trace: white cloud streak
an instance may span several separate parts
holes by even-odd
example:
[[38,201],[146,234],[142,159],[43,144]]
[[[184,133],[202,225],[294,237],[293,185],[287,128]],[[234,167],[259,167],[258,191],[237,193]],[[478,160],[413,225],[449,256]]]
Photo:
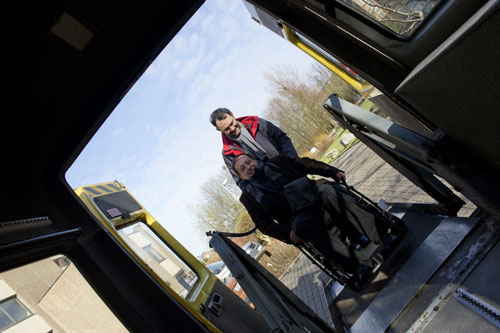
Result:
[[187,207],[199,200],[199,185],[219,170],[222,164],[220,133],[216,132],[208,120],[211,111],[222,106],[230,108],[237,115],[261,115],[270,96],[262,75],[277,64],[294,64],[300,69],[306,70],[313,61],[289,43],[253,21],[241,1],[208,0],[153,63],[104,124],[65,176],[72,187],[117,179],[126,185],[131,192],[161,224],[190,250],[196,256],[208,247],[206,242],[195,229],[194,217]]

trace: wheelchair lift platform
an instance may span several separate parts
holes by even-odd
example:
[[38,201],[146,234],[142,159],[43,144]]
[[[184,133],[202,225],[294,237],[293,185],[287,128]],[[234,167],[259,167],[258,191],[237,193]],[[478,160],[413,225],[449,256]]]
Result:
[[[500,279],[500,267],[497,263],[500,252],[500,219],[496,217],[475,216],[464,218],[436,214],[436,205],[408,204],[391,204],[389,211],[403,220],[408,228],[407,234],[378,269],[375,278],[359,292],[344,287],[332,296],[330,307],[336,332],[406,332],[461,331],[465,324],[479,331],[500,331],[500,291],[496,284]],[[214,232],[210,243],[214,247],[268,324],[271,330],[286,332],[318,332],[331,331],[330,327],[322,320],[302,301],[222,233]],[[467,318],[467,323],[462,322]]]
[[[451,129],[447,133],[438,127],[428,136],[421,135],[390,120],[376,115],[331,94],[323,106],[338,122],[395,169],[436,201],[438,205],[393,204],[389,211],[395,215],[404,214],[402,218],[408,228],[408,233],[392,254],[382,265],[373,281],[360,292],[344,289],[335,293],[332,307],[336,309],[344,330],[355,332],[401,332],[442,331],[446,332],[483,331],[500,331],[500,289],[497,284],[500,279],[498,260],[498,241],[500,233],[500,193],[497,180],[498,173],[490,173],[477,166],[470,156],[463,153],[450,136],[463,134]],[[465,203],[451,188],[458,191],[478,208],[475,214],[467,219],[453,217]],[[446,121],[450,123],[467,120],[449,117]],[[488,148],[486,141],[484,146],[478,145],[476,149]],[[480,280],[480,285],[471,285]]]
[[[496,252],[500,252],[498,242],[499,218],[470,217],[466,218],[445,216],[435,213],[435,206],[427,205],[391,204],[390,212],[403,220],[408,228],[408,233],[387,260],[383,262],[374,279],[359,292],[333,284],[331,288],[337,326],[341,323],[343,330],[351,332],[416,332],[425,331],[432,327],[441,331],[455,331],[451,325],[462,322],[462,318],[472,317],[477,332],[483,329],[489,331],[500,330],[500,292],[495,285],[500,279],[500,268],[485,266],[482,261],[496,245]],[[478,275],[483,280],[481,286],[491,285],[490,290],[481,294],[470,294],[466,283],[479,267],[487,273]],[[450,307],[454,309],[450,314]]]

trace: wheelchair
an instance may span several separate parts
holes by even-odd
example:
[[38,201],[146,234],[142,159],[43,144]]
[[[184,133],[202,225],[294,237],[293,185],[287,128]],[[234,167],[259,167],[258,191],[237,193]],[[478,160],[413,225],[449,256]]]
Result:
[[[305,242],[298,244],[293,244],[299,248],[301,252],[330,277],[344,286],[356,291],[362,290],[376,275],[380,266],[390,255],[401,241],[406,233],[407,229],[403,221],[397,217],[384,210],[371,200],[353,187],[348,185],[344,182],[334,182],[328,184],[334,187],[336,193],[339,196],[352,207],[354,206],[371,215],[379,227],[380,241],[376,242],[370,241],[367,234],[359,233],[363,241],[350,239],[342,239],[343,243],[358,257],[363,257],[364,259],[357,262],[358,269],[354,272],[343,267],[338,263],[324,255],[311,242]],[[329,237],[338,237],[338,233],[334,233],[329,231]],[[354,216],[350,222],[354,224],[359,223]],[[364,230],[358,224],[358,230]]]

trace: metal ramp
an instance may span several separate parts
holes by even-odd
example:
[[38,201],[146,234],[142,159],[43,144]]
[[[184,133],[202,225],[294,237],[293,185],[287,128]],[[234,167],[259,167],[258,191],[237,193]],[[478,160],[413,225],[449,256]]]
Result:
[[[479,327],[500,329],[494,325],[500,321],[500,291],[494,286],[500,277],[500,268],[493,267],[494,255],[487,252],[493,248],[500,253],[499,236],[500,220],[491,218],[485,220],[478,217],[465,218],[449,217],[427,212],[422,205],[415,205],[416,209],[394,205],[392,212],[402,217],[409,229],[408,234],[391,256],[382,266],[378,274],[368,287],[358,293],[346,288],[336,292],[333,303],[343,321],[345,330],[351,332],[415,332],[426,331],[431,332],[443,327],[452,331],[453,323],[448,312],[452,309],[457,315],[459,321],[461,311],[474,318]],[[476,287],[471,290],[476,290],[481,286],[485,287],[473,294],[481,302],[472,302],[467,292],[472,284]],[[464,290],[469,299],[469,304],[483,304],[469,307],[458,295]],[[483,270],[484,274],[476,273],[476,267]],[[491,293],[495,294],[488,299],[483,296]],[[482,260],[488,254],[489,262]],[[481,278],[483,282],[473,282]]]
[[399,270],[390,280],[384,288],[363,312],[349,330],[354,333],[371,331],[376,332],[384,332],[417,294],[426,284],[431,277],[477,223],[478,218],[444,218],[413,253]]
[[[494,325],[500,321],[499,306],[468,293],[462,284],[499,240],[500,220],[498,209],[498,189],[493,182],[465,176],[471,169],[467,161],[458,160],[448,155],[448,142],[441,130],[436,130],[430,139],[340,99],[333,94],[324,104],[325,108],[346,128],[393,167],[437,201],[438,205],[419,206],[392,205],[391,213],[405,213],[404,218],[409,230],[405,239],[386,262],[373,282],[359,294],[345,289],[336,296],[334,303],[344,319],[345,327],[353,332],[390,332],[422,331],[438,322],[439,318],[445,317],[443,324],[450,323],[449,316],[443,316],[441,310],[460,305],[464,310],[468,305],[473,312],[485,315],[482,322]],[[439,177],[445,180],[475,204],[484,215],[471,218],[452,218],[463,203]],[[491,278],[494,271],[485,269],[484,276]],[[490,286],[490,290],[497,290],[497,286]]]

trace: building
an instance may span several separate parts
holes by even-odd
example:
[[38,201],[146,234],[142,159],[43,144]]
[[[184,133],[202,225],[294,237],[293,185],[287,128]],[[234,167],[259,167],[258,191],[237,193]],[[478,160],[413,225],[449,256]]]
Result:
[[87,331],[92,332],[129,332],[127,330],[95,292],[71,261],[63,255],[59,255],[8,271],[0,273],[0,330],[4,333],[29,332],[34,333]]
[[177,293],[182,297],[186,298],[189,292],[196,281],[196,274],[181,260],[175,255],[173,251],[166,247],[165,243],[159,240],[144,223],[136,223],[132,227],[124,229],[119,232],[121,236],[125,241],[140,258],[146,262],[149,267],[154,271]]

